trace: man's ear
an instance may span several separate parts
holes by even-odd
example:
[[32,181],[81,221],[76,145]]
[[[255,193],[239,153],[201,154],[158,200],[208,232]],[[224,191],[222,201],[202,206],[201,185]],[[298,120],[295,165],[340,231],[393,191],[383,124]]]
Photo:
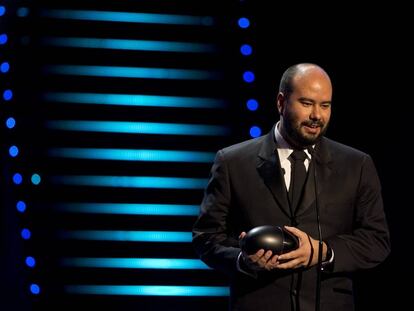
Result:
[[282,115],[285,108],[286,102],[286,96],[282,93],[284,92],[279,92],[277,96],[277,108],[280,115]]

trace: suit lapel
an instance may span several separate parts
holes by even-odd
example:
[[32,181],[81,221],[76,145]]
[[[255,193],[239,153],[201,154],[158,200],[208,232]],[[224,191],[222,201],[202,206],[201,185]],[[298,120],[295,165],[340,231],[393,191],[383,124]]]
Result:
[[258,155],[258,160],[257,169],[259,174],[268,188],[271,192],[275,200],[283,212],[290,218],[291,216],[286,188],[278,154],[276,150],[276,146],[274,136],[274,127],[271,132],[267,136],[264,142]]

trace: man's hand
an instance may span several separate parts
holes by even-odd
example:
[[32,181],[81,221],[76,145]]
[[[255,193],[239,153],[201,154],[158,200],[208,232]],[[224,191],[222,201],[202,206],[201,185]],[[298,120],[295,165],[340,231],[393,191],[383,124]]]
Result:
[[[255,271],[264,270],[264,269],[269,271],[276,268],[279,263],[278,262],[278,255],[273,255],[271,250],[266,251],[263,249],[259,249],[256,253],[252,255],[248,255],[244,253],[242,253],[242,259],[248,268],[249,268]],[[246,235],[246,232],[242,232],[239,237],[239,241],[240,240]]]
[[[318,257],[319,241],[314,239],[306,233],[294,227],[285,226],[286,229],[293,234],[299,239],[299,246],[297,249],[285,254],[280,255],[278,258],[279,263],[277,266],[278,269],[288,269],[307,268],[316,265],[318,261]],[[323,249],[322,258],[326,257],[327,247],[323,242]]]

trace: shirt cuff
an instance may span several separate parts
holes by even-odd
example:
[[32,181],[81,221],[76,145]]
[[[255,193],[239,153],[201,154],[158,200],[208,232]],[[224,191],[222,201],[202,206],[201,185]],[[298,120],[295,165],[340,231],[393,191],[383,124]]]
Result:
[[324,270],[326,266],[327,269],[332,263],[333,263],[335,255],[334,250],[328,245],[327,245],[331,250],[331,255],[329,259],[327,257],[326,260],[322,262],[322,266],[321,269]]

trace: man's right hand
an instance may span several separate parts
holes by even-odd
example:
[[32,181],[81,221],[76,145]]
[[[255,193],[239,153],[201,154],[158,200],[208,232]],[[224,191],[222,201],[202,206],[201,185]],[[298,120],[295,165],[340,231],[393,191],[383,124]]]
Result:
[[[241,257],[245,265],[250,269],[254,271],[267,270],[269,271],[276,268],[279,263],[278,259],[278,255],[273,255],[272,251],[268,250],[260,249],[255,254],[251,255],[246,254],[242,252],[242,256]],[[242,232],[239,237],[240,241],[246,234],[246,232]]]

